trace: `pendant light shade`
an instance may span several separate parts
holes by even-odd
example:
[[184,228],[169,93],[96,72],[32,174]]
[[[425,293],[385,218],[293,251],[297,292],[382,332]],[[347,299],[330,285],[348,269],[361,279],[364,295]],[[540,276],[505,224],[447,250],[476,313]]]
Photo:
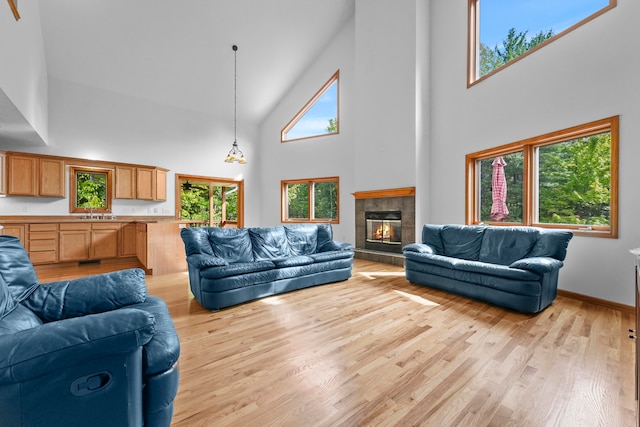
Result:
[[242,151],[239,148],[237,142],[237,54],[238,46],[233,44],[232,48],[234,52],[234,141],[232,145],[232,149],[228,153],[225,162],[230,163],[236,162],[242,164],[246,164],[247,162]]

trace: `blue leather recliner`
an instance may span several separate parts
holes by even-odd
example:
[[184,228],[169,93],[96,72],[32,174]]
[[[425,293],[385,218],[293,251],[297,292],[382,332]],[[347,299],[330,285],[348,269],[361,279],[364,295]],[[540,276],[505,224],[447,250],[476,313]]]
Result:
[[68,281],[40,284],[26,252],[16,237],[0,235],[0,426],[169,426],[173,413],[173,401],[177,392],[179,373],[177,367],[180,349],[180,343],[166,305],[161,299],[147,295],[143,269],[130,269]]

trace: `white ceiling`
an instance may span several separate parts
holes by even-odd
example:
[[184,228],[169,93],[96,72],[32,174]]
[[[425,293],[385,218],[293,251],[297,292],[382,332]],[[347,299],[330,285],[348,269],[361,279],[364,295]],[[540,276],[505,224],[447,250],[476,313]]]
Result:
[[353,14],[356,0],[90,0],[40,0],[39,4],[49,80],[59,79],[204,113],[225,116],[233,113],[233,44],[238,45],[238,116],[258,124]]

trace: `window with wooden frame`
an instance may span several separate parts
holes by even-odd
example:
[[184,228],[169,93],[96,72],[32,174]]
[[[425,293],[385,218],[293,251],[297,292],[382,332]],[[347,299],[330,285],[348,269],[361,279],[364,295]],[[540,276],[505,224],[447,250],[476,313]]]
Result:
[[339,133],[339,69],[330,78],[281,131],[281,142],[285,142]]
[[244,226],[244,179],[223,178],[178,174],[176,174],[176,219],[189,224],[190,227],[206,227],[239,228]]
[[339,177],[329,177],[325,178],[306,179],[296,180],[281,180],[281,222],[328,222],[336,224],[339,223]]
[[506,224],[572,229],[577,235],[618,238],[618,138],[619,116],[608,118],[467,155],[466,160],[466,220],[468,224],[488,223],[493,225]]
[[113,173],[113,169],[107,169],[88,167],[70,166],[70,173],[69,183],[70,193],[70,207],[69,212],[74,213],[110,213],[112,209]]
[[618,0],[567,0],[563,1],[551,0],[468,0],[468,87],[496,73],[504,68],[601,15],[616,6]]

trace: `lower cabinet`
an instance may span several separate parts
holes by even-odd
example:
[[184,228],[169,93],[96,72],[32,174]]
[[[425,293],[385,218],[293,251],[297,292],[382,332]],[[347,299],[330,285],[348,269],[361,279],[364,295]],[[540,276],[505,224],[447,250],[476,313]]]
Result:
[[101,222],[97,223],[64,223],[60,224],[59,238],[59,259],[61,262],[72,261],[79,261],[99,259],[114,258],[119,256],[119,241],[120,223],[110,223]]
[[89,251],[91,243],[91,224],[85,223],[61,223],[59,233],[59,262],[74,261],[81,261],[89,259]]
[[41,264],[45,264],[58,262],[58,224],[28,224],[28,231],[27,244],[26,248],[29,254],[31,261],[34,265]]
[[3,224],[3,228],[0,230],[0,234],[14,236],[19,238],[21,244],[25,247],[25,229],[26,225],[20,224]]

